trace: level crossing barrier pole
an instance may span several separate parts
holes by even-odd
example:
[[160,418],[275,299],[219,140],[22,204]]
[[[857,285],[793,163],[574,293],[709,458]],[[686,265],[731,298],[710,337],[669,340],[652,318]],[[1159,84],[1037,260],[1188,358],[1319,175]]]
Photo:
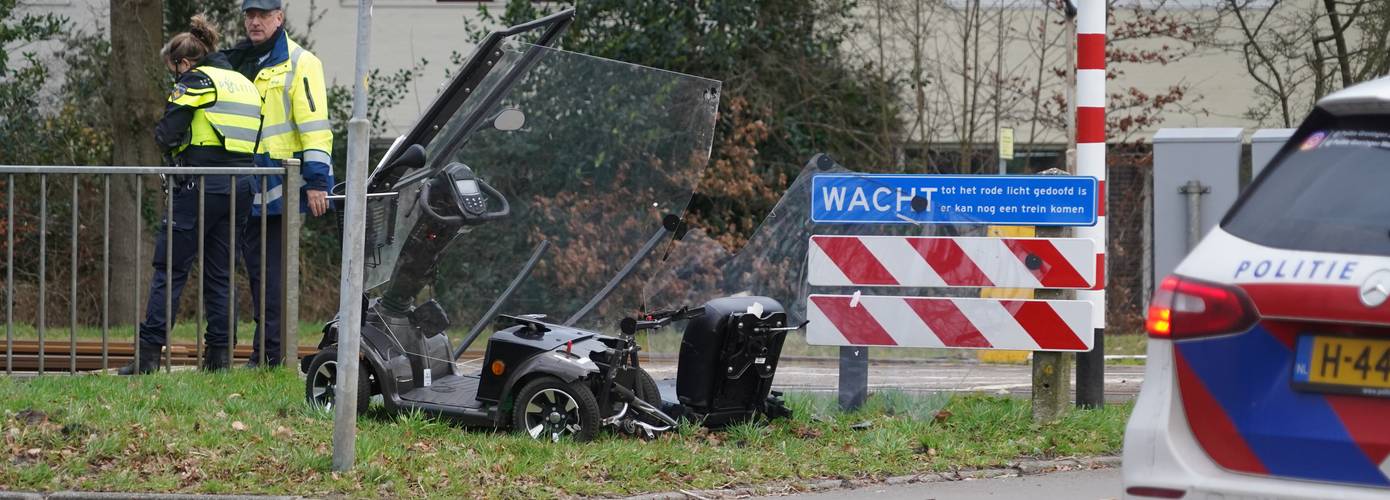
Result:
[[1094,327],[1092,350],[1076,353],[1076,404],[1082,407],[1094,407],[1104,403],[1104,335],[1106,320],[1106,260],[1107,246],[1106,187],[1107,167],[1106,162],[1107,136],[1105,116],[1106,96],[1106,57],[1107,3],[1103,0],[1079,0],[1074,23],[1068,23],[1075,35],[1074,60],[1074,106],[1073,161],[1069,169],[1073,174],[1097,178],[1097,216],[1095,225],[1076,229],[1074,235],[1092,239],[1096,246],[1097,281],[1093,289],[1075,292],[1075,297],[1092,302]]

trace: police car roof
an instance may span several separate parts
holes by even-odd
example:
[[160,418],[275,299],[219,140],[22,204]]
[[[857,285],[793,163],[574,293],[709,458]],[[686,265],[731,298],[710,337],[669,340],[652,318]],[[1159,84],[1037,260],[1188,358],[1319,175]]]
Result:
[[1322,108],[1335,115],[1375,114],[1384,113],[1390,114],[1390,76],[1355,85],[1333,93],[1318,101],[1318,107]]

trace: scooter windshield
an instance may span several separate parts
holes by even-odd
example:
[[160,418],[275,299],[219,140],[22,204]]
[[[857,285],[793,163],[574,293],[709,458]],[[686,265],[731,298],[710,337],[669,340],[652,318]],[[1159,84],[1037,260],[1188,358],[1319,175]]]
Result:
[[[876,186],[879,181],[869,175],[851,171],[821,155],[799,173],[758,227],[749,235],[741,248],[727,248],[699,229],[692,229],[668,252],[663,270],[644,285],[643,304],[651,310],[677,309],[684,306],[696,306],[710,298],[734,295],[766,296],[778,300],[787,310],[789,323],[797,324],[808,320],[807,301],[811,294],[907,293],[903,290],[888,290],[850,286],[815,286],[808,273],[808,260],[812,255],[812,236],[859,235],[917,237],[957,236],[961,228],[949,226],[911,223],[863,225],[816,222],[813,216],[813,182],[816,176],[851,177],[864,184]],[[911,207],[911,195],[899,200],[881,196],[879,202],[898,205],[904,215],[918,215]],[[943,293],[961,295],[967,292],[955,290],[939,290]]]
[[[366,286],[380,295],[395,289],[419,290],[412,296],[416,303],[433,298],[445,309],[454,331],[466,330],[493,310],[503,314],[545,314],[549,322],[612,327],[639,308],[641,285],[660,263],[659,255],[674,237],[663,224],[682,217],[709,157],[720,90],[718,81],[524,43],[511,43],[499,53],[494,66],[455,114],[425,146],[426,162],[391,186],[399,195],[369,200]],[[481,203],[483,216],[459,218],[457,224],[430,223],[428,219],[456,200],[440,204],[439,182],[453,184],[460,215],[469,203]],[[514,281],[516,290],[503,305],[492,307]]]

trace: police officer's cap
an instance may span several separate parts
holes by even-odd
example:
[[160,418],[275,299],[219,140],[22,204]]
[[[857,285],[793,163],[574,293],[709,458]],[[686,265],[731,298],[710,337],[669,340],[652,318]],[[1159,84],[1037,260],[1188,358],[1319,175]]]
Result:
[[271,11],[282,9],[282,0],[243,0],[242,5],[242,10],[245,11],[254,9],[259,10]]

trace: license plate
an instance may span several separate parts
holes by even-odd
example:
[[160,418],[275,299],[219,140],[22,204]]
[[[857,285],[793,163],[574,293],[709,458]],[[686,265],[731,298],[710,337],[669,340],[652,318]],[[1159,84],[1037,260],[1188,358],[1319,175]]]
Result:
[[1293,375],[1294,388],[1313,391],[1386,397],[1390,397],[1390,340],[1356,338],[1319,335],[1299,336]]

